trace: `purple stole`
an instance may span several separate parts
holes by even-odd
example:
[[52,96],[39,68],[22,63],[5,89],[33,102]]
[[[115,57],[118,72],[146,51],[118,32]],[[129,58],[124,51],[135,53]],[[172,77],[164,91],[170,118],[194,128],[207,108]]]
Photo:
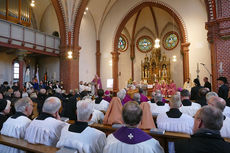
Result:
[[151,139],[153,138],[141,130],[137,128],[131,128],[125,127],[121,127],[121,128],[117,130],[117,131],[113,133],[113,136],[120,141],[127,144],[137,144]]
[[149,101],[147,97],[145,95],[141,94],[140,95],[141,98],[140,99],[141,102],[148,102]]
[[127,93],[125,97],[122,101],[122,105],[123,105],[128,102],[130,101],[134,101],[133,100]]

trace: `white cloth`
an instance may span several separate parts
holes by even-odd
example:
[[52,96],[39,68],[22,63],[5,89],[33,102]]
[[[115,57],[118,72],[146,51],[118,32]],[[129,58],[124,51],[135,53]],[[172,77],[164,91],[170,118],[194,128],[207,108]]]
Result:
[[77,153],[102,153],[104,146],[106,142],[106,134],[96,129],[89,127],[88,127],[83,131],[81,133],[77,133],[68,131],[69,125],[67,125],[62,129],[61,134],[60,140],[58,141],[57,146],[59,148],[63,147],[67,147],[75,149],[79,152]]
[[158,115],[157,120],[157,125],[159,129],[162,129],[168,131],[176,132],[180,132],[190,134],[192,134],[193,125],[194,123],[194,119],[190,116],[186,114],[183,114],[179,117],[181,118],[169,118],[166,113],[162,113]]
[[91,120],[90,121],[90,122],[95,123],[102,123],[104,118],[104,116],[103,112],[102,112],[98,110],[96,110],[94,109]]
[[29,143],[36,144],[42,144],[50,146],[56,146],[56,144],[58,141],[59,140],[62,128],[66,125],[66,123],[51,117],[49,117],[44,120],[38,120],[34,119],[29,126],[26,131],[25,138]]
[[107,138],[107,142],[105,147],[104,148],[103,153],[164,153],[164,152],[158,141],[154,139],[153,138],[143,142],[135,144],[127,144],[123,142],[120,141],[113,136],[113,134],[110,134]]
[[157,116],[158,114],[165,113],[168,111],[169,111],[170,107],[169,108],[169,104],[165,103],[165,105],[163,106],[159,106],[155,103],[151,103],[150,101],[148,102],[150,105],[150,109],[152,113],[152,114]]
[[197,103],[192,102],[192,105],[190,106],[183,106],[183,105],[178,109],[184,114],[185,114],[189,115],[193,117],[196,113],[201,107],[201,105]]
[[224,115],[230,118],[230,107],[226,106],[223,112]]
[[[31,121],[30,119],[24,116],[19,116],[19,117],[15,119],[11,118],[11,117],[6,120],[6,123],[5,121],[1,130],[1,134],[7,136],[22,139],[24,139],[26,129],[29,125]],[[18,149],[3,145],[0,145],[0,152],[3,153],[26,153],[23,151]]]
[[230,138],[230,118],[228,117],[227,116],[223,122],[223,125],[220,131],[222,137]]
[[107,101],[103,99],[99,104],[96,104],[94,99],[94,102],[93,100],[94,105],[94,109],[98,110],[101,111],[99,110],[107,111],[109,105],[109,101],[108,103]]
[[83,85],[79,85],[79,91],[80,93],[85,90],[85,86]]

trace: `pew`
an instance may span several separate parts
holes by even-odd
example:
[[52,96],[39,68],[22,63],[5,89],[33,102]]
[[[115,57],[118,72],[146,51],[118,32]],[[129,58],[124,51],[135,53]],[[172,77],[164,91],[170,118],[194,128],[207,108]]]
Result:
[[1,135],[0,136],[0,144],[1,144],[12,147],[22,150],[23,150],[27,152],[40,153],[56,153],[59,149],[54,147],[42,145],[40,144],[31,144],[26,141],[22,139],[19,139],[5,136]]

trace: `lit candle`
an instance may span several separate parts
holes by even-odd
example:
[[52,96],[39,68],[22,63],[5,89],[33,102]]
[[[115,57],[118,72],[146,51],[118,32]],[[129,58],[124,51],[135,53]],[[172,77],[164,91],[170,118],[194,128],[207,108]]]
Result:
[[220,72],[224,71],[223,70],[222,64],[224,63],[220,62]]

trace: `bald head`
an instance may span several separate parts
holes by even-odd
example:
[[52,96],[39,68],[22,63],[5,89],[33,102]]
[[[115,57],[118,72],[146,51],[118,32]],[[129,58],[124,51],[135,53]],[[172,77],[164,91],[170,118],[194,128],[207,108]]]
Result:
[[59,110],[61,106],[61,102],[59,98],[55,97],[50,97],[46,99],[43,106],[42,111],[46,113],[53,114],[54,114],[59,111]]
[[170,102],[170,108],[180,108],[180,107],[182,104],[180,97],[180,95],[173,95]]
[[208,100],[208,105],[210,105],[219,109],[223,112],[225,108],[226,104],[226,101],[222,98],[214,96],[212,97]]
[[125,123],[126,124],[132,126],[137,126],[141,120],[142,116],[142,110],[137,102],[132,101],[127,103],[126,103],[123,108],[122,111],[122,116]]

